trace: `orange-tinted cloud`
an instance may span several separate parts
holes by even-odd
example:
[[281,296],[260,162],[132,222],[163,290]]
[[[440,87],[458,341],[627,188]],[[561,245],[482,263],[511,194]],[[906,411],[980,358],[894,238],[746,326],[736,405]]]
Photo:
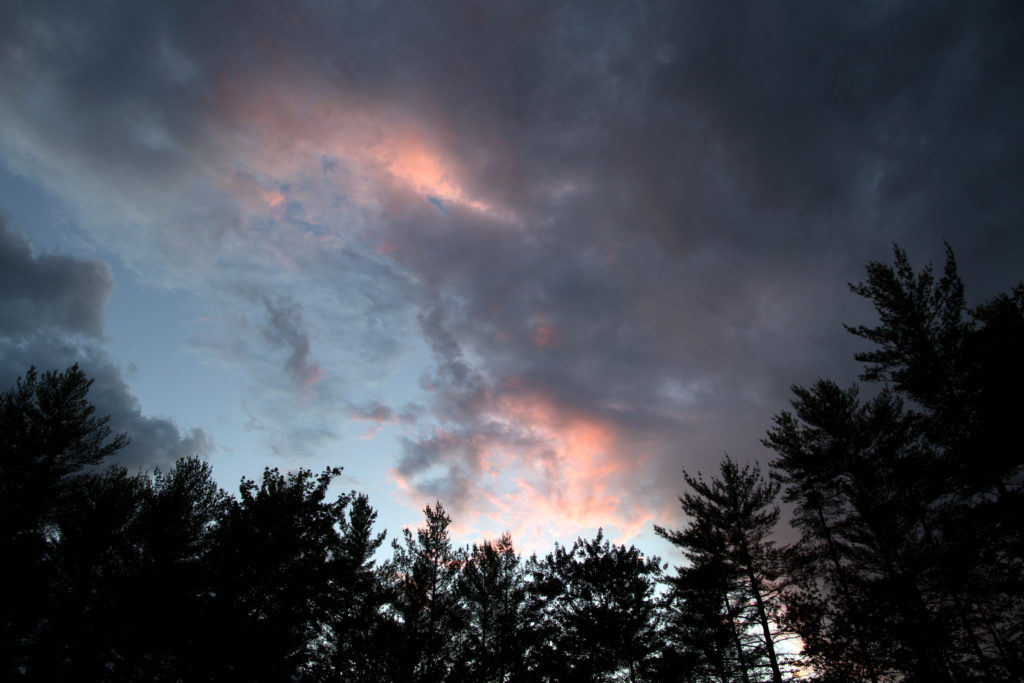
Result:
[[549,348],[556,349],[561,346],[562,338],[561,331],[550,321],[545,316],[541,316],[540,320],[534,325],[533,342],[537,348]]
[[274,189],[261,191],[261,197],[268,207],[272,208],[276,208],[282,204],[286,199],[286,195],[281,191]]
[[[309,87],[277,83],[270,87],[260,83],[246,88],[220,88],[216,107],[226,127],[234,132],[235,143],[228,151],[243,172],[302,187],[302,179],[321,177],[325,160],[339,163],[346,172],[339,175],[337,192],[358,203],[378,204],[391,192],[401,190],[495,216],[507,213],[468,192],[461,180],[462,169],[457,159],[450,156],[423,122],[395,112],[384,102],[372,102],[345,94],[326,95]],[[273,188],[259,194],[262,207],[274,208],[287,198]]]
[[[442,424],[452,424],[452,435],[429,434],[414,443],[423,449],[393,471],[393,482],[418,505],[430,501],[441,486],[460,493],[454,508],[456,527],[468,535],[510,529],[521,547],[547,547],[551,537],[570,536],[589,528],[608,527],[621,538],[629,538],[651,522],[651,513],[628,497],[640,454],[625,451],[617,427],[600,416],[566,408],[550,397],[511,381],[494,387],[471,409],[472,417],[436,414]],[[312,222],[337,226],[330,203],[317,204],[315,187],[345,197],[346,205],[374,211],[418,197],[504,221],[512,213],[471,192],[467,168],[444,144],[444,133],[382,101],[372,101],[364,96],[291,83],[224,89],[219,100],[219,116],[233,135],[228,158],[234,159],[228,188],[251,212],[274,216],[301,204]],[[556,321],[538,313],[522,337],[497,330],[496,339],[507,344],[516,341],[547,351],[563,348],[563,331]],[[369,248],[384,257],[402,253],[406,242],[386,230],[360,236]],[[373,438],[384,423],[376,421],[362,437]],[[433,384],[424,380],[423,387],[432,392]]]
[[[653,522],[653,511],[628,499],[628,493],[642,464],[639,454],[626,452],[615,424],[566,408],[541,393],[519,390],[520,381],[500,382],[498,393],[480,413],[480,421],[488,426],[460,440],[446,433],[446,440],[429,439],[438,455],[425,470],[440,464],[450,479],[462,477],[466,489],[454,509],[454,531],[466,539],[495,536],[506,530],[511,531],[517,546],[528,551],[549,547],[551,538],[568,538],[597,527],[609,528],[620,541],[633,538]],[[422,471],[394,471],[394,481],[411,498],[433,495]]]

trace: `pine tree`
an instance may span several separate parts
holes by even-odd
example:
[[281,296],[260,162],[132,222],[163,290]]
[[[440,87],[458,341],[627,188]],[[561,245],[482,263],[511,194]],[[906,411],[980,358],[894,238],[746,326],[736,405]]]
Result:
[[329,468],[317,476],[305,468],[285,475],[275,468],[266,468],[260,484],[243,478],[237,501],[232,499],[217,529],[216,542],[208,558],[212,575],[209,621],[219,631],[206,655],[210,658],[208,677],[254,680],[301,680],[317,678],[330,668],[330,599],[333,591],[330,559],[339,546],[338,526],[345,496],[329,502],[326,492],[332,480],[340,474],[340,468]]
[[442,681],[450,677],[460,646],[464,618],[457,590],[457,581],[466,557],[465,550],[453,548],[449,531],[451,519],[438,501],[433,508],[428,505],[424,509],[426,525],[418,529],[415,535],[407,529],[403,530],[403,544],[393,540],[394,556],[387,568],[395,591],[393,607],[400,621],[402,641],[397,650],[394,663],[397,668],[392,678],[414,681]]
[[107,417],[98,417],[87,397],[92,381],[75,365],[62,372],[46,371],[40,376],[34,367],[17,380],[16,386],[0,395],[0,557],[4,558],[7,575],[0,590],[0,675],[10,676],[33,665],[29,653],[53,609],[51,588],[58,577],[50,553],[58,519],[82,484],[81,474],[89,467],[97,465],[128,444],[127,436],[112,434]]
[[948,245],[942,276],[936,280],[930,265],[915,273],[904,251],[895,247],[894,264],[868,263],[867,281],[851,286],[853,292],[872,301],[881,319],[876,327],[856,326],[847,329],[874,344],[876,348],[854,356],[865,364],[862,380],[887,382],[917,407],[925,441],[932,452],[927,475],[920,483],[934,491],[920,533],[931,557],[929,571],[936,599],[949,626],[952,666],[963,675],[1024,677],[1024,663],[1019,635],[1024,618],[1024,567],[1018,559],[1024,554],[1024,538],[1019,520],[1024,516],[1024,452],[1016,447],[1017,425],[1024,403],[1019,387],[1024,380],[1024,362],[1019,351],[1024,345],[1024,285],[972,309],[968,307],[952,250]]
[[510,537],[506,532],[496,541],[487,541],[473,546],[459,578],[458,589],[465,611],[465,641],[459,657],[462,679],[476,681],[503,681],[524,673],[524,657],[529,651],[529,635],[524,631],[527,590],[526,576],[521,561],[514,548]]
[[[670,590],[664,606],[666,647],[663,676],[681,677],[692,681],[724,683],[739,681],[750,683],[752,670],[763,666],[763,653],[752,643],[749,631],[745,627],[750,615],[735,570],[725,555],[727,544],[723,532],[705,521],[689,535],[691,543],[685,550],[689,565],[677,567],[675,575],[666,579]],[[661,535],[671,539],[675,533],[656,527]]]
[[653,665],[656,653],[660,650],[657,618],[659,605],[654,592],[662,570],[658,557],[644,557],[636,547],[610,544],[600,530],[594,539],[577,539],[570,549],[556,544],[555,549],[541,560],[533,559],[530,564],[534,592],[544,600],[553,649],[547,656],[558,658],[547,662],[547,675],[560,680],[640,680]]
[[871,681],[896,677],[935,680],[1022,678],[1021,625],[1024,621],[1021,520],[1024,457],[1014,444],[1024,366],[1019,350],[1024,342],[1024,286],[969,310],[951,249],[939,279],[929,266],[916,273],[898,246],[893,264],[869,263],[866,281],[850,286],[853,292],[872,301],[879,315],[878,325],[847,327],[875,347],[854,356],[865,365],[862,380],[886,385],[874,399],[861,403],[856,386],[845,391],[829,381],[794,390],[793,412],[777,415],[765,443],[780,455],[773,465],[785,486],[785,500],[796,504],[793,523],[801,532],[801,539],[788,553],[792,586],[787,594],[787,620],[800,632],[817,672]]
[[144,609],[133,626],[140,634],[138,652],[134,654],[135,677],[156,680],[196,680],[202,676],[205,663],[201,653],[205,646],[204,634],[210,625],[207,619],[210,569],[208,560],[216,539],[217,526],[226,510],[229,497],[215,482],[211,466],[197,457],[179,459],[167,472],[156,470],[139,518],[142,562],[138,575],[122,587],[130,595],[148,594]]
[[391,625],[383,613],[388,597],[381,575],[375,568],[375,554],[385,539],[385,532],[375,533],[373,527],[378,514],[370,505],[367,495],[352,491],[345,502],[340,519],[340,539],[335,553],[330,562],[332,588],[329,606],[329,624],[333,646],[332,663],[332,675],[348,681],[378,681],[387,677],[388,668],[386,644],[392,634]]
[[789,621],[803,636],[807,650],[820,672],[841,671],[854,679],[875,680],[890,671],[938,680],[948,676],[947,626],[929,606],[930,585],[922,580],[927,568],[926,548],[919,532],[931,494],[921,478],[929,456],[920,444],[920,424],[891,391],[883,391],[867,404],[861,404],[856,387],[846,390],[823,380],[810,389],[795,387],[794,414],[784,412],[777,416],[765,442],[781,456],[772,463],[785,487],[785,500],[796,504],[791,523],[801,531],[801,541],[789,551],[792,585],[787,597]]
[[[736,660],[744,681],[753,679],[751,671],[759,649],[763,648],[772,680],[781,683],[783,669],[776,647],[780,606],[776,583],[779,578],[779,564],[774,543],[768,539],[781,514],[775,503],[779,485],[766,480],[757,468],[746,466],[741,468],[727,455],[720,465],[719,477],[706,480],[699,473],[695,478],[684,471],[684,479],[691,490],[680,497],[681,507],[690,519],[689,527],[680,532],[656,526],[656,532],[682,549],[694,566],[713,567],[718,574],[713,580],[729,587],[722,599],[719,617],[730,625],[736,650]],[[746,640],[749,626],[760,635],[759,647],[750,647]],[[749,617],[734,611],[733,603],[750,605]]]

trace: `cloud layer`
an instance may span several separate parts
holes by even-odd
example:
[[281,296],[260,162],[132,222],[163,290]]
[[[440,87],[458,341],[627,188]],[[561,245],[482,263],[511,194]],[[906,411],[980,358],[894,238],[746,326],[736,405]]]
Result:
[[[826,374],[851,379],[850,349],[838,325],[869,314],[844,291],[868,259],[885,259],[894,240],[922,261],[941,257],[942,240],[952,242],[978,297],[1011,285],[1024,260],[1021,236],[1024,118],[1019,7],[915,2],[772,6],[755,3],[536,3],[205,3],[201,6],[39,2],[21,6],[0,29],[0,142],[7,166],[44,184],[76,207],[82,228],[154,284],[203,292],[227,313],[208,347],[252,369],[253,376],[313,403],[325,423],[357,419],[398,436],[392,482],[412,501],[440,497],[477,532],[511,527],[536,537],[604,523],[628,538],[672,506],[680,467],[708,469],[726,449],[741,459],[764,456],[757,442],[771,414],[784,407],[788,385]],[[44,324],[96,337],[110,274],[94,264],[30,255],[23,241],[4,232],[2,248],[29,268],[3,281],[10,333]],[[30,285],[34,278],[55,282],[48,268],[76,281],[72,303]],[[392,388],[403,366],[419,362],[419,384]]]

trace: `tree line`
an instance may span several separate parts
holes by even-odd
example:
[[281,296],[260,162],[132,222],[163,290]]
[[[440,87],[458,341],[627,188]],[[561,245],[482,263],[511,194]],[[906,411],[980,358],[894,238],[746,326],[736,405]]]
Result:
[[[424,525],[391,541],[391,559],[375,561],[386,539],[365,493],[328,494],[340,470],[264,471],[260,481],[243,479],[236,496],[219,489],[209,464],[197,458],[182,459],[166,472],[134,473],[104,463],[127,443],[87,400],[91,382],[78,367],[41,373],[32,368],[0,400],[0,553],[9,579],[0,582],[0,672],[11,680],[480,681],[774,681],[806,678],[824,681],[947,681],[1020,680],[1024,674],[1024,608],[1020,424],[1024,378],[1024,285],[970,309],[950,250],[941,276],[913,269],[897,247],[893,264],[869,263],[865,281],[850,288],[875,304],[880,323],[847,328],[874,346],[859,355],[865,389],[822,380],[809,387],[794,386],[791,406],[774,417],[763,443],[776,453],[767,473],[726,457],[712,476],[684,472],[684,529],[654,528],[680,550],[685,562],[670,571],[662,561],[598,535],[524,559],[508,535],[463,548],[452,543],[449,516],[440,502],[424,508]],[[783,502],[799,539],[785,546],[774,542]]]

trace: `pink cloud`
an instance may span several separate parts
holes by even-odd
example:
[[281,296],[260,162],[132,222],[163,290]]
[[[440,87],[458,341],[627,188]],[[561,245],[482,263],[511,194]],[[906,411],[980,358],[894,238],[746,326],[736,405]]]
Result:
[[656,516],[651,506],[630,499],[628,494],[645,464],[639,454],[629,449],[615,423],[559,405],[555,400],[536,391],[522,390],[519,380],[500,383],[494,395],[489,394],[479,416],[483,427],[461,438],[443,431],[420,443],[433,455],[423,470],[392,471],[393,480],[405,496],[420,501],[438,493],[421,474],[438,466],[448,481],[460,478],[462,494],[453,509],[453,532],[468,540],[510,531],[518,547],[528,551],[549,547],[551,538],[575,536],[585,529],[612,528],[620,541],[631,539],[650,526]]
[[542,315],[538,321],[534,324],[533,342],[537,348],[549,348],[556,349],[561,346],[562,338],[561,332],[547,317]]
[[[320,176],[324,159],[334,160],[344,168],[338,191],[359,204],[376,205],[395,192],[408,192],[493,216],[508,216],[510,212],[473,195],[462,181],[463,167],[421,120],[412,119],[387,102],[374,101],[350,92],[338,92],[336,88],[315,88],[310,84],[277,82],[270,87],[265,83],[248,83],[243,87],[221,87],[216,94],[216,109],[223,126],[232,133],[226,155],[218,155],[233,160],[236,170],[302,188],[301,180]],[[279,206],[288,198],[276,187],[256,193],[241,192],[235,183],[224,183],[250,210],[266,212]]]

